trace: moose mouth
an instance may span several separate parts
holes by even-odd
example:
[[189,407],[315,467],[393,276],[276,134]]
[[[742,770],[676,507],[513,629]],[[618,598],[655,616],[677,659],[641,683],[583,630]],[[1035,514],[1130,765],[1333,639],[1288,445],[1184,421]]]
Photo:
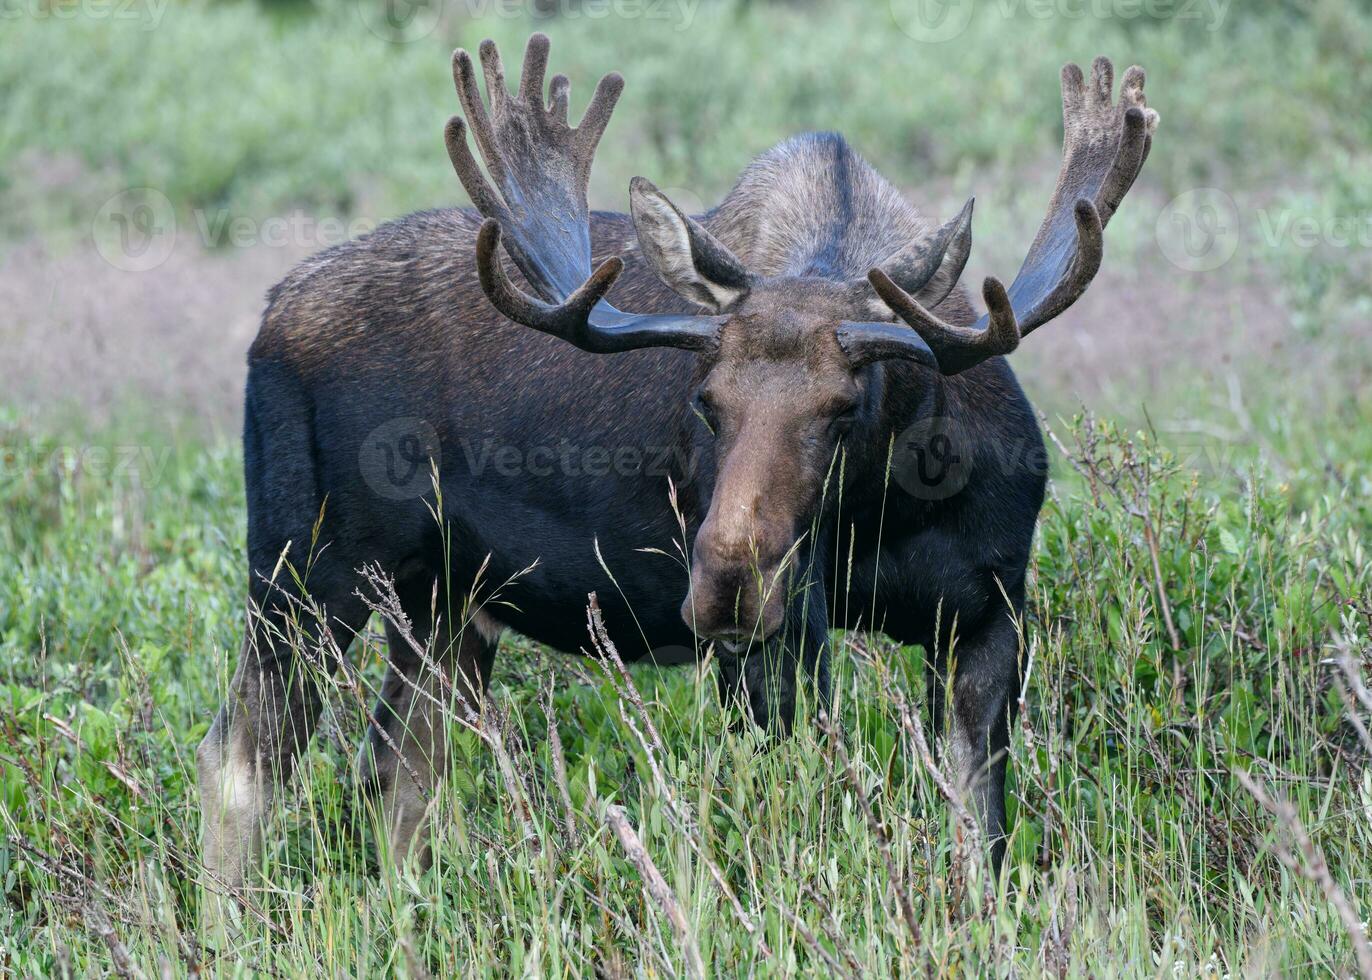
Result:
[[779,568],[763,576],[743,573],[718,575],[695,573],[681,610],[682,619],[701,640],[712,641],[731,654],[744,653],[750,646],[761,645],[779,632],[785,617],[788,569]]

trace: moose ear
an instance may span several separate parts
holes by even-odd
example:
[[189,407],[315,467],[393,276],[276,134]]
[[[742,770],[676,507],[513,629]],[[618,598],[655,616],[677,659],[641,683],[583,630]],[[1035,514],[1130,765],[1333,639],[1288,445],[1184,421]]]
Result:
[[630,208],[640,247],[662,281],[681,296],[715,313],[721,312],[735,305],[748,294],[751,278],[738,259],[700,224],[684,214],[649,181],[635,176],[630,183]]

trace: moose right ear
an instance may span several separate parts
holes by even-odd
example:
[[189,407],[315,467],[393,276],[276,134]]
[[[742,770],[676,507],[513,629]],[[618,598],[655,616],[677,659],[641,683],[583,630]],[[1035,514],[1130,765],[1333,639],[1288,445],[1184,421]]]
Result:
[[700,224],[684,214],[657,188],[645,178],[635,176],[630,183],[630,209],[640,247],[662,281],[681,296],[715,313],[721,312],[735,305],[747,295],[752,279],[738,259]]

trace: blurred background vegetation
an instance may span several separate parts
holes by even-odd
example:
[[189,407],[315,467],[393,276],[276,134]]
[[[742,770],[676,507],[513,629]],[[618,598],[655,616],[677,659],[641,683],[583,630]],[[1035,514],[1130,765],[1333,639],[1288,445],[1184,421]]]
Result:
[[[1366,292],[1372,200],[1372,74],[1357,69],[1372,46],[1372,10],[1343,0],[1137,1],[951,0],[949,17],[968,16],[950,41],[922,41],[920,12],[934,0],[849,4],[667,0],[449,0],[267,3],[149,0],[9,0],[0,65],[0,247],[24,270],[7,335],[45,349],[73,318],[95,321],[65,342],[93,363],[90,405],[168,383],[102,357],[92,330],[115,348],[131,348],[150,333],[171,374],[199,374],[224,408],[195,404],[231,431],[240,364],[228,378],[220,364],[247,344],[263,290],[297,259],[332,240],[312,224],[265,253],[252,230],[277,215],[342,220],[354,231],[414,209],[465,203],[440,143],[443,123],[456,109],[447,56],[488,36],[515,52],[534,27],[554,36],[554,67],[572,76],[574,109],[583,104],[599,74],[619,69],[629,82],[593,174],[593,205],[623,209],[630,175],[647,175],[693,211],[713,206],[749,159],[787,135],[807,129],[837,129],[934,218],[946,216],[972,193],[979,197],[973,274],[1012,272],[1042,212],[1059,154],[1058,67],[1102,54],[1149,69],[1149,95],[1164,117],[1163,137],[1111,240],[1106,274],[1133,293],[1113,331],[1096,325],[1109,307],[1090,305],[1058,332],[1075,336],[1043,366],[1060,409],[1115,385],[1122,406],[1139,387],[1167,383],[1177,361],[1199,368],[1236,355],[1272,356],[1278,341],[1345,334],[1372,312]],[[80,253],[112,197],[151,187],[178,228],[175,262],[113,285],[105,311],[78,309],[36,325],[76,276]],[[1206,213],[1167,214],[1168,202],[1198,187],[1223,194],[1218,230],[1238,239],[1235,257],[1218,268],[1175,268],[1158,236],[1211,232]],[[49,403],[63,365],[6,379]],[[1342,245],[1325,232],[1337,220],[1357,222],[1362,244]],[[1291,220],[1318,223],[1314,243],[1297,242]],[[64,260],[74,264],[45,290],[33,281]],[[191,260],[219,252],[240,260],[207,268]],[[1041,345],[1024,353],[1031,377],[1041,361]],[[119,314],[124,302],[135,303],[141,324]],[[1197,356],[1169,359],[1178,344]]]
[[1150,180],[1169,191],[1192,187],[1197,180],[1325,186],[1331,173],[1357,174],[1372,142],[1372,77],[1353,68],[1372,42],[1372,22],[1362,4],[1325,0],[1229,3],[1216,12],[1207,3],[1154,5],[1167,12],[1131,15],[1092,16],[1093,2],[1062,5],[1080,16],[1037,16],[1043,3],[990,0],[976,5],[968,27],[949,41],[922,44],[900,28],[920,7],[914,0],[856,4],[731,2],[703,0],[567,0],[540,17],[537,3],[479,0],[413,7],[413,17],[385,43],[385,15],[377,0],[342,3],[189,3],[184,0],[136,0],[122,16],[8,20],[0,84],[7,95],[0,158],[8,193],[7,221],[22,230],[45,226],[23,177],[36,158],[72,158],[90,173],[70,193],[81,197],[140,185],[160,188],[181,208],[219,208],[259,217],[297,206],[343,213],[364,209],[379,218],[457,200],[460,193],[441,145],[442,124],[456,110],[446,55],[488,35],[515,52],[533,27],[552,33],[557,67],[579,82],[572,95],[584,105],[595,78],[609,70],[623,71],[630,84],[596,171],[597,204],[622,206],[629,175],[641,172],[663,185],[693,188],[709,204],[752,157],[788,134],[807,129],[840,129],[892,179],[907,187],[989,168],[1011,172],[1057,153],[1059,110],[1055,73],[1065,59],[1085,62],[1100,52],[1148,67],[1152,99],[1167,110],[1168,143],[1150,167]]

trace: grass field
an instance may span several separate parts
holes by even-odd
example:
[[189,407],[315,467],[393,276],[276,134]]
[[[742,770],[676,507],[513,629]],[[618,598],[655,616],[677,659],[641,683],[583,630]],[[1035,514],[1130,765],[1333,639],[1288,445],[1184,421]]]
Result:
[[[172,3],[152,23],[38,16],[25,4],[0,36],[0,433],[0,975],[679,975],[777,975],[1372,976],[1372,577],[1371,118],[1355,56],[1372,45],[1372,13],[1332,1],[1236,4],[1215,22],[1096,13],[1043,17],[986,2],[957,41],[921,44],[895,28],[905,7],[701,3],[687,21],[464,16],[456,4],[422,37],[382,40],[355,8]],[[923,652],[868,635],[834,635],[839,676],[833,736],[810,724],[781,744],[736,730],[716,700],[712,664],[659,670],[564,658],[509,636],[497,662],[487,730],[459,734],[452,776],[439,795],[435,868],[393,870],[350,770],[386,653],[378,619],[350,654],[355,670],[329,679],[326,719],[268,833],[267,878],[227,929],[201,924],[215,897],[199,886],[194,748],[210,723],[242,638],[245,555],[241,457],[232,433],[243,354],[263,287],[317,243],[306,234],[279,248],[197,235],[200,219],[309,215],[373,220],[458,199],[437,135],[453,108],[446,51],[490,33],[511,49],[536,25],[554,36],[554,59],[588,94],[591,76],[618,67],[630,85],[596,167],[596,203],[619,207],[628,175],[641,172],[710,204],[750,156],[797,128],[839,127],[918,202],[943,209],[978,189],[977,272],[1013,266],[1052,182],[1058,64],[1102,53],[1145,64],[1164,123],[1146,174],[1110,230],[1105,272],[1084,304],[1024,345],[1024,381],[1052,433],[1052,489],[1040,521],[1024,640],[1029,673],[1013,754],[1011,859],[994,882],[923,750]],[[164,194],[184,234],[160,271],[112,270],[89,240],[103,202],[133,186]],[[1163,221],[1194,188],[1217,188],[1232,206],[1228,262],[1177,261]],[[655,896],[613,825],[621,812],[668,888]],[[1024,172],[1039,190],[1018,195],[1007,181]]]

